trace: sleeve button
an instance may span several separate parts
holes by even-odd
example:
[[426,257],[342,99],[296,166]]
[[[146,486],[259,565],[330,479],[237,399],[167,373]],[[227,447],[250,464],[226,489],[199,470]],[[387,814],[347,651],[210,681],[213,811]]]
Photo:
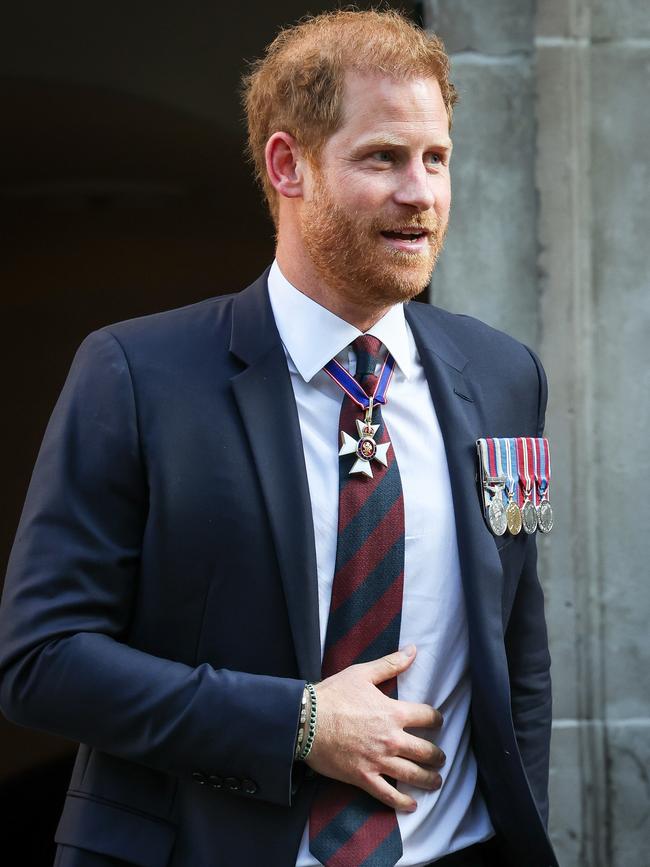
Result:
[[228,790],[236,791],[240,789],[240,782],[238,778],[232,777],[228,777],[223,780],[223,783]]
[[242,788],[245,793],[250,794],[254,794],[257,792],[258,788],[257,784],[252,780],[246,778],[242,780]]
[[204,785],[207,783],[207,779],[206,775],[199,771],[195,771],[192,775],[193,780],[200,785]]
[[223,778],[218,775],[210,775],[208,778],[208,782],[211,787],[215,789],[219,789],[222,788],[223,782]]

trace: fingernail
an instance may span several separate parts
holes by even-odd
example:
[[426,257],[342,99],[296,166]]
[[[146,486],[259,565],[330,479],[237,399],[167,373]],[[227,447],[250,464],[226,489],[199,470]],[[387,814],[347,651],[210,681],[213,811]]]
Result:
[[402,652],[409,658],[413,657],[415,655],[416,649],[415,645],[411,644],[410,644],[403,648]]

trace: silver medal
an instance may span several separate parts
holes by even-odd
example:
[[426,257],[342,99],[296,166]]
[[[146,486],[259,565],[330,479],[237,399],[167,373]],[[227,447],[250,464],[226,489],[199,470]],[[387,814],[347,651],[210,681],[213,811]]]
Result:
[[374,438],[379,426],[370,423],[366,420],[357,419],[356,422],[359,438],[356,439],[345,432],[341,431],[341,447],[339,451],[339,456],[355,454],[357,458],[348,474],[363,474],[372,478],[373,472],[370,463],[374,459],[384,466],[388,465],[387,453],[391,442],[377,443]]
[[492,532],[497,536],[502,536],[505,532],[507,528],[507,516],[500,491],[499,490],[491,500],[488,509],[488,519]]
[[544,533],[549,533],[553,527],[553,512],[549,500],[543,500],[538,507],[537,512],[539,530]]
[[536,510],[531,500],[527,499],[521,509],[522,523],[524,531],[528,534],[534,534],[538,525]]

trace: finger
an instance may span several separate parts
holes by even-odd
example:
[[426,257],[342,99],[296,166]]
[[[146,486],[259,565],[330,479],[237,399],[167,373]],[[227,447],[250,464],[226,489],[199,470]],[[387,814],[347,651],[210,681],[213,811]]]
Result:
[[403,728],[440,728],[443,724],[444,720],[442,715],[439,710],[430,705],[412,702],[397,700],[397,705],[396,709],[399,715],[400,723]]
[[405,648],[370,662],[361,664],[361,667],[366,669],[370,682],[376,685],[396,676],[407,669],[412,663],[415,658],[416,652],[415,646],[410,645]]
[[402,758],[408,759],[420,765],[424,765],[433,768],[440,768],[445,764],[446,758],[445,753],[434,743],[424,738],[413,735],[405,732],[398,742],[396,755]]
[[410,796],[400,792],[380,775],[374,776],[366,789],[373,797],[396,810],[412,812],[417,808],[417,802]]
[[425,790],[434,791],[440,788],[442,784],[442,777],[437,771],[431,768],[423,767],[411,761],[398,757],[394,757],[384,762],[387,769],[386,773],[397,781]]

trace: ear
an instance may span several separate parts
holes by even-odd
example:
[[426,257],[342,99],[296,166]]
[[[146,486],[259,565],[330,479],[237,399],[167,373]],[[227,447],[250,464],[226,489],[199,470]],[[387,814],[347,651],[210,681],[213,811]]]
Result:
[[269,179],[273,186],[280,195],[289,198],[299,197],[303,195],[304,172],[304,161],[298,144],[294,137],[285,132],[275,132],[269,139],[266,145],[265,152],[266,167]]

